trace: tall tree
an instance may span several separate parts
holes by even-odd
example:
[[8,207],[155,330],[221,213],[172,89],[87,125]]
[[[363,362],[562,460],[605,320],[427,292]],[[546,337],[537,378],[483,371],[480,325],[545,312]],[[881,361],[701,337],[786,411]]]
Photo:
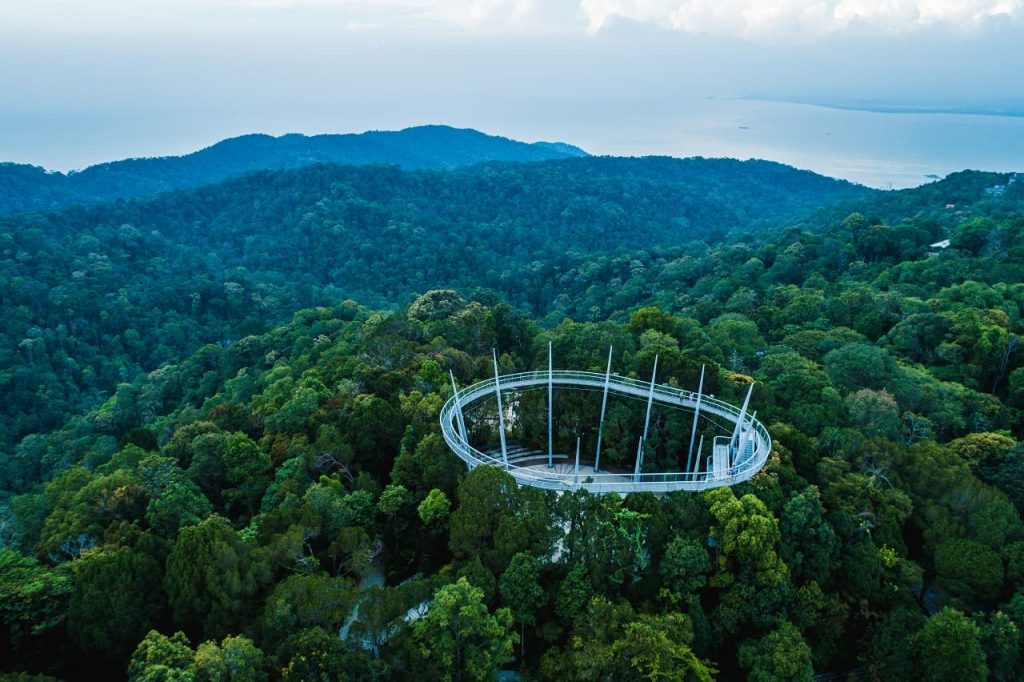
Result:
[[167,561],[164,583],[175,622],[188,629],[201,632],[208,637],[221,637],[244,626],[247,617],[255,611],[255,601],[268,579],[268,568],[260,550],[255,551],[243,542],[227,520],[218,516],[212,516],[201,524],[182,529]]
[[161,583],[163,568],[154,558],[140,551],[128,548],[92,552],[73,563],[74,575],[73,582],[74,588],[68,610],[68,632],[85,652],[96,652],[114,659],[126,658],[139,641],[160,619],[166,604]]
[[939,682],[956,680],[965,682],[982,681],[988,679],[988,670],[981,642],[981,629],[962,613],[948,606],[930,617],[916,637],[917,659],[924,677]]
[[520,655],[525,657],[525,629],[527,625],[533,625],[536,620],[536,611],[542,605],[545,593],[539,582],[541,570],[539,561],[531,555],[521,552],[514,555],[511,561],[499,580],[498,585],[503,604],[511,611],[514,621],[520,625]]
[[440,679],[458,681],[465,680],[486,680],[492,678],[498,669],[510,658],[517,636],[510,631],[513,621],[510,611],[502,607],[491,614],[483,604],[483,592],[461,577],[456,583],[443,587],[436,593],[428,611],[413,627],[416,638],[426,662]]

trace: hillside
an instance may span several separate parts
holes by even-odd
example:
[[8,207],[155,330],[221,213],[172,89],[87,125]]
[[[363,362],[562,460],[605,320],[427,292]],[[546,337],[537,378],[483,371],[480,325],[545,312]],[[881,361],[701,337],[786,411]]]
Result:
[[[812,679],[815,673],[873,679],[1021,680],[1024,618],[1024,448],[1019,443],[1024,392],[1024,290],[1022,281],[1024,220],[979,213],[951,233],[955,246],[940,255],[877,245],[928,244],[934,224],[884,225],[854,214],[839,224],[790,228],[782,237],[692,244],[660,257],[640,251],[580,261],[575,306],[591,305],[587,319],[542,326],[492,295],[429,291],[402,309],[374,311],[350,301],[296,312],[286,324],[199,352],[120,385],[110,401],[20,445],[0,469],[0,659],[11,668],[78,679],[214,679],[331,680],[490,679],[501,668],[542,680],[638,680],[665,664],[685,679]],[[775,448],[764,470],[747,483],[703,493],[608,495],[523,489],[498,468],[482,466],[467,473],[438,434],[438,410],[450,394],[448,369],[462,386],[490,375],[493,346],[505,373],[543,366],[550,341],[558,366],[600,369],[612,344],[617,372],[647,377],[658,355],[658,381],[691,388],[706,364],[705,390],[735,403],[754,379],[754,407],[772,434]],[[555,447],[565,452],[580,435],[591,452],[599,394],[556,392]],[[609,405],[603,452],[611,465],[629,466],[645,411],[638,402],[615,399]],[[655,407],[644,470],[671,467],[689,430],[685,414]],[[632,312],[609,322],[600,291],[611,293]],[[139,325],[135,340],[166,339],[174,329]],[[103,350],[113,360],[131,367],[130,348],[107,343]],[[482,443],[496,441],[485,410],[473,432]],[[454,635],[473,666],[450,655]],[[528,438],[528,426],[515,420],[511,437]],[[972,249],[983,220],[983,248]]]
[[54,209],[74,204],[89,204],[151,195],[168,190],[206,185],[259,170],[299,168],[319,163],[395,165],[407,169],[447,169],[488,161],[530,162],[587,155],[582,150],[564,143],[524,143],[467,129],[457,129],[445,126],[421,126],[394,132],[372,131],[360,134],[303,135],[293,134],[276,137],[255,134],[228,139],[194,153],[176,157],[132,159],[101,164],[68,174],[52,172],[28,165],[0,164],[0,213]]
[[264,171],[215,186],[83,209],[0,218],[0,316],[0,388],[21,398],[0,407],[0,446],[5,448],[27,433],[56,426],[64,413],[103,399],[118,383],[182,357],[205,343],[223,344],[276,325],[301,306],[330,305],[349,297],[378,306],[401,305],[417,292],[437,287],[491,288],[529,310],[545,315],[560,292],[549,283],[555,265],[571,255],[600,254],[717,239],[731,230],[752,230],[839,199],[873,195],[871,191],[772,163],[705,160],[583,158],[523,165],[494,163],[452,171],[406,171],[383,167],[315,166],[295,171]]

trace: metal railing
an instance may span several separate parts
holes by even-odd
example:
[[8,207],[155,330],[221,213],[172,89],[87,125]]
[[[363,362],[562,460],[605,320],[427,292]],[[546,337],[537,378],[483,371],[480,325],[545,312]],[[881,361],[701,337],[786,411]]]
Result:
[[[763,467],[771,451],[771,438],[764,426],[748,414],[743,420],[741,435],[740,460],[718,474],[709,471],[629,474],[604,472],[582,475],[532,467],[518,467],[510,463],[507,470],[520,484],[558,491],[585,489],[593,493],[668,492],[679,490],[697,491],[736,484],[751,478]],[[446,402],[441,411],[440,422],[443,437],[451,450],[471,467],[486,465],[504,467],[501,458],[479,450],[462,439],[456,422],[456,405],[465,406],[478,399],[495,393],[495,378],[490,378],[461,389]],[[556,370],[550,373],[550,380],[554,385],[604,389],[605,374],[568,370]],[[656,402],[695,410],[698,393],[656,383],[653,393]],[[530,387],[548,385],[549,371],[532,371],[499,376],[501,392]],[[608,384],[609,393],[646,398],[651,390],[651,383],[612,374]],[[699,411],[722,417],[735,426],[741,416],[741,409],[701,393]],[[743,442],[752,438],[752,448]]]

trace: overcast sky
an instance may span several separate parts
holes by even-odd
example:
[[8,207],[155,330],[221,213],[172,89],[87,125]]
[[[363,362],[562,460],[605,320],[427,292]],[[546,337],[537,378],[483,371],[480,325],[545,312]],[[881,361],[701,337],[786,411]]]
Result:
[[[242,132],[341,132],[395,128],[424,123],[446,123],[524,139],[561,139],[600,153],[651,153],[685,126],[681,114],[706,98],[748,96],[868,99],[911,104],[1024,105],[1024,0],[384,0],[0,0],[0,158],[66,170],[113,158],[183,153]],[[701,153],[699,139],[692,136],[684,152]],[[666,154],[682,149],[666,144]]]

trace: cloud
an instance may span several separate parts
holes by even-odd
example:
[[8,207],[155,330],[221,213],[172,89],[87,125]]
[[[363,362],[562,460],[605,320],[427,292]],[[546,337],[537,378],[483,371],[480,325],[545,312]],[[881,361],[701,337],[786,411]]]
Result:
[[1024,0],[146,0],[99,0],[85,5],[64,0],[37,0],[21,3],[0,1],[0,35],[30,32],[111,32],[118,27],[168,29],[172,27],[266,25],[308,26],[313,30],[340,26],[352,31],[394,31],[431,32],[449,30],[478,33],[598,34],[617,19],[719,38],[740,38],[766,43],[821,40],[836,34],[895,36],[936,27],[972,35],[1001,20],[1024,24]]
[[843,32],[858,32],[871,34],[898,35],[929,27],[941,26],[964,32],[974,32],[995,19],[1018,19],[1024,15],[1024,0],[579,0],[586,16],[590,35],[598,33],[614,18],[618,17],[687,32],[758,39],[786,36],[820,37]]
[[377,21],[386,16],[390,25],[413,23],[426,20],[475,31],[583,32],[595,35],[617,18],[685,32],[768,42],[796,37],[808,41],[840,33],[896,36],[927,28],[940,27],[967,34],[973,34],[995,20],[1024,18],[1024,0],[375,0],[205,0],[284,8],[332,7],[347,14],[360,16],[359,21]]

